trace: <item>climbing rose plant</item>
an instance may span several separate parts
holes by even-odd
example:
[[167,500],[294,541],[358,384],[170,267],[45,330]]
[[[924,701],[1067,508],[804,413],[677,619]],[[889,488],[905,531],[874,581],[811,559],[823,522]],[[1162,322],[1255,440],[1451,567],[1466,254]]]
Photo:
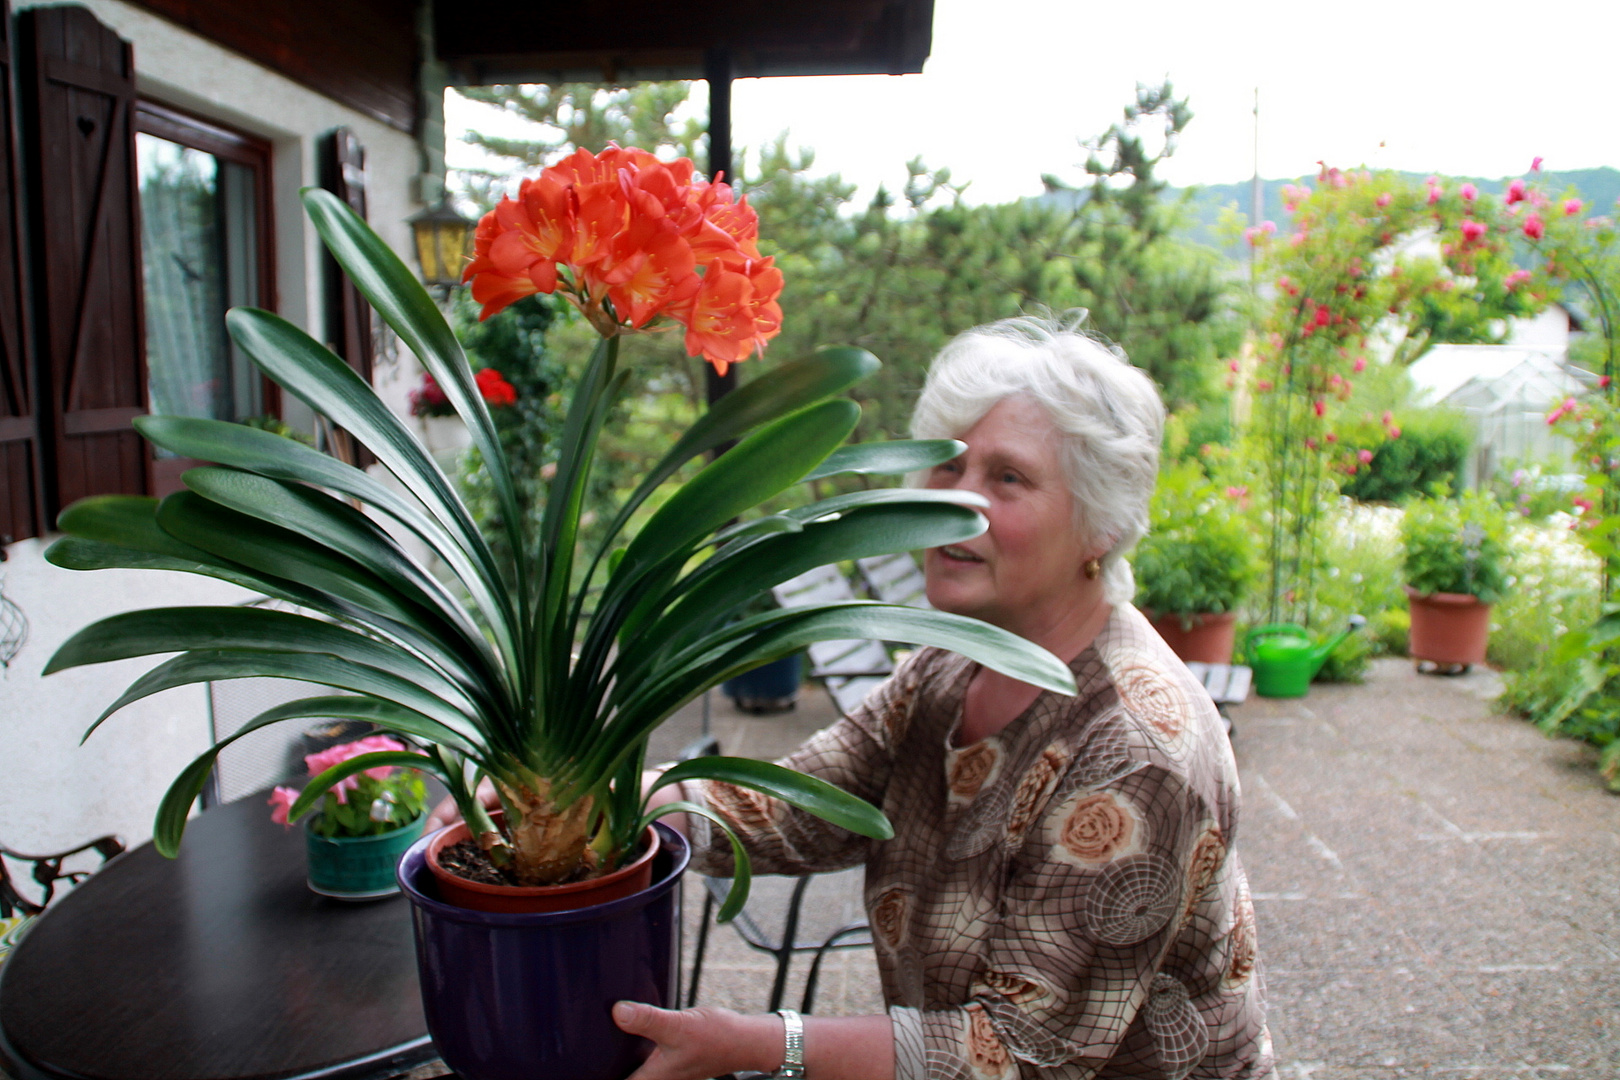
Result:
[[[1284,189],[1285,205],[1292,215],[1292,231],[1280,234],[1269,222],[1248,230],[1262,280],[1272,285],[1257,314],[1258,329],[1249,366],[1235,362],[1234,383],[1246,373],[1254,400],[1248,452],[1261,481],[1257,494],[1265,517],[1268,573],[1265,603],[1267,621],[1311,622],[1321,514],[1343,478],[1354,475],[1372,459],[1370,450],[1345,446],[1338,435],[1356,380],[1383,346],[1391,363],[1411,364],[1432,344],[1444,341],[1494,341],[1504,332],[1501,318],[1534,313],[1544,302],[1544,291],[1512,263],[1512,243],[1520,227],[1501,200],[1436,176],[1420,184],[1389,172],[1345,171],[1323,165],[1315,187],[1290,185]],[[1381,417],[1386,438],[1401,436],[1388,412]]]

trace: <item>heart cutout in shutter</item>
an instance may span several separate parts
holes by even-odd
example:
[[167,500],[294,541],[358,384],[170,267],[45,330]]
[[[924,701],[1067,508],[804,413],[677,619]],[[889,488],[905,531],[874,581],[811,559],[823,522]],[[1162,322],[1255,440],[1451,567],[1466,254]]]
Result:
[[91,136],[96,129],[97,125],[95,120],[86,116],[81,116],[77,118],[77,126],[85,137]]

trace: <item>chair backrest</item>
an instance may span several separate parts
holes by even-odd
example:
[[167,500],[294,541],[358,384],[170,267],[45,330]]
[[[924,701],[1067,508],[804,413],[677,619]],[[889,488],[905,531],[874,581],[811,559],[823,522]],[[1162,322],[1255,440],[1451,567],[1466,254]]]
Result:
[[[16,912],[26,916],[37,915],[50,903],[59,884],[64,882],[73,887],[92,874],[76,856],[87,856],[93,851],[103,863],[126,850],[124,842],[118,836],[107,835],[67,851],[47,854],[28,854],[12,850],[0,844],[0,918],[10,918]],[[30,876],[38,893],[38,899],[31,899],[18,890],[7,865],[7,860],[31,865]],[[81,864],[71,868],[63,864],[71,862]]]
[[926,595],[926,578],[910,552],[899,552],[888,555],[857,559],[856,566],[871,596],[882,602],[925,608],[930,607]]
[[[812,665],[810,675],[824,684],[838,709],[845,714],[857,706],[894,668],[883,643],[870,638],[814,642],[807,649]],[[857,598],[850,583],[835,564],[812,569],[773,588],[773,593],[778,603],[787,608]]]
[[[291,782],[298,786],[308,775],[303,761],[305,729],[320,722],[288,720],[249,733],[221,750],[212,779],[204,792],[204,809],[226,803],[268,787]],[[332,694],[331,688],[305,682],[265,678],[249,678],[207,684],[211,736],[216,741],[232,734],[266,710],[304,697]]]

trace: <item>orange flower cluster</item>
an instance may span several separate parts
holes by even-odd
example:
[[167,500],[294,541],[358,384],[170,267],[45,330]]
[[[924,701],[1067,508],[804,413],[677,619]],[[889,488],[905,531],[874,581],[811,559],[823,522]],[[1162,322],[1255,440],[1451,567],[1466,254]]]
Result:
[[758,215],[725,184],[698,179],[689,158],[665,163],[646,151],[611,146],[598,155],[582,149],[520,185],[517,198],[506,198],[480,221],[475,238],[475,257],[463,273],[486,318],[527,295],[562,291],[604,336],[646,327],[662,315],[684,326],[687,353],[704,356],[720,371],[762,349],[780,330],[782,274],[757,251]]

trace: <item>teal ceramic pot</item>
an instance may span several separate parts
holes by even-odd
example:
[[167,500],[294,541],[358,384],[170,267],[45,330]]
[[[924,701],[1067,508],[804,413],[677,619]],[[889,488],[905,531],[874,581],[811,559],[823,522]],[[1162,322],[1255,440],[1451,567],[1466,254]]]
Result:
[[402,854],[422,835],[426,817],[425,813],[412,822],[386,833],[365,837],[325,837],[315,834],[311,827],[316,818],[312,816],[305,826],[308,886],[316,893],[345,900],[366,900],[389,896],[399,892],[395,871]]

